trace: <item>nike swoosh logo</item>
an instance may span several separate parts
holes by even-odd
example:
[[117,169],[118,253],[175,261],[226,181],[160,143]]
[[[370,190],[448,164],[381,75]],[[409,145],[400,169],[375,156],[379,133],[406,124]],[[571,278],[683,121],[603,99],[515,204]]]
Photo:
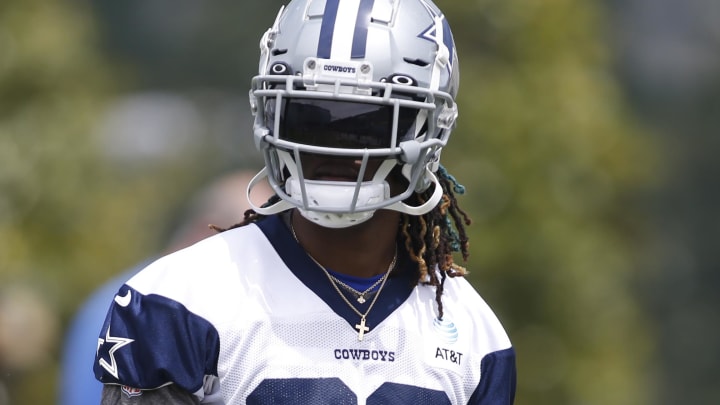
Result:
[[122,307],[127,307],[129,304],[131,300],[131,292],[129,289],[125,295],[125,296],[116,295],[114,299],[116,303]]

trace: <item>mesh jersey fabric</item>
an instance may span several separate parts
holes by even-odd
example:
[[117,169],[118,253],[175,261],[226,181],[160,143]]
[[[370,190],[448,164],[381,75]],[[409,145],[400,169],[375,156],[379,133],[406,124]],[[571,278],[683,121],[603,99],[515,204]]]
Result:
[[[369,330],[362,341],[357,340],[359,316],[341,299],[324,274],[297,243],[279,216],[271,216],[258,223],[227,231],[157,260],[124,284],[113,301],[100,334],[94,368],[96,379],[109,384],[121,384],[147,390],[173,383],[194,394],[204,403],[231,404],[402,404],[430,403],[503,405],[512,403],[515,387],[515,355],[509,339],[495,315],[470,284],[462,278],[447,278],[443,294],[444,318],[437,320],[434,287],[413,284],[415,265],[403,253],[367,319]],[[357,307],[364,314],[368,303]]]

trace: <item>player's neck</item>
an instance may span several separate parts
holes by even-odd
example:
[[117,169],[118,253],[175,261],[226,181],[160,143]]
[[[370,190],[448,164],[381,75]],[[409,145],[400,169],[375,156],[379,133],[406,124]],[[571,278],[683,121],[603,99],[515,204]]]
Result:
[[370,277],[386,272],[396,252],[395,246],[400,214],[393,211],[380,210],[369,220],[353,227],[336,229],[326,228],[311,222],[297,212],[293,213],[291,220],[297,237],[300,243],[309,254],[322,265],[337,272],[360,277]]

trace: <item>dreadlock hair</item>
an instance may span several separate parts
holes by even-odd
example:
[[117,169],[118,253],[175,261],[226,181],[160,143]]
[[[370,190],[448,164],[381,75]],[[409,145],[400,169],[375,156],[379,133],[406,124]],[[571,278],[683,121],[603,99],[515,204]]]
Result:
[[[237,228],[253,223],[257,222],[261,220],[267,216],[263,215],[256,212],[251,208],[244,211],[244,216],[242,221],[231,226],[227,228],[224,228],[211,224],[207,226],[212,229],[218,232],[222,232],[233,229]],[[280,201],[280,197],[275,194],[274,193],[262,207],[266,207],[276,203]]]
[[[412,260],[418,264],[417,282],[436,287],[436,300],[438,307],[438,319],[443,320],[443,306],[441,298],[446,278],[463,276],[467,273],[466,268],[458,265],[454,262],[453,253],[457,252],[461,253],[463,261],[467,261],[469,254],[469,240],[464,226],[472,224],[470,218],[459,206],[455,194],[464,194],[465,189],[443,166],[439,166],[437,176],[443,191],[443,195],[439,204],[429,212],[420,216],[402,215],[400,238],[404,238],[404,244]],[[415,203],[423,203],[430,198],[431,193],[429,189],[423,193],[414,195]]]
[[[453,253],[460,253],[464,262],[469,258],[469,240],[464,226],[471,225],[471,219],[458,205],[456,194],[464,195],[465,189],[442,165],[438,167],[437,176],[444,195],[439,204],[426,214],[419,216],[403,214],[399,224],[398,243],[405,246],[410,257],[418,266],[415,282],[435,287],[438,310],[438,319],[443,320],[442,294],[446,277],[461,277],[467,274],[466,268],[455,263]],[[267,216],[258,213],[251,209],[244,211],[244,217],[242,221],[228,228],[222,228],[215,225],[209,225],[210,229],[220,232],[244,226],[261,220]],[[419,206],[430,198],[432,189],[414,195],[407,201]],[[273,195],[262,207],[269,206],[279,201],[280,197]]]

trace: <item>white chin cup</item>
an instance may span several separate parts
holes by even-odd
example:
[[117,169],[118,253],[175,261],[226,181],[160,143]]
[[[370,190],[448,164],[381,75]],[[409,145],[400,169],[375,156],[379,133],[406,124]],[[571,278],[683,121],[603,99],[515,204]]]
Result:
[[[300,181],[296,178],[292,177],[287,180],[286,186],[287,192],[297,204],[302,215],[309,220],[322,226],[330,228],[344,228],[359,224],[368,220],[373,216],[375,210],[363,210],[363,208],[383,201],[388,198],[390,193],[389,186],[386,182],[378,183],[364,182],[359,187],[355,212],[348,213],[352,208],[353,198],[357,188],[357,183],[351,182],[318,181],[310,180],[304,181],[307,198],[307,205],[305,205]],[[344,212],[329,212],[324,210],[335,211],[339,210]],[[312,210],[313,206],[320,210]]]

